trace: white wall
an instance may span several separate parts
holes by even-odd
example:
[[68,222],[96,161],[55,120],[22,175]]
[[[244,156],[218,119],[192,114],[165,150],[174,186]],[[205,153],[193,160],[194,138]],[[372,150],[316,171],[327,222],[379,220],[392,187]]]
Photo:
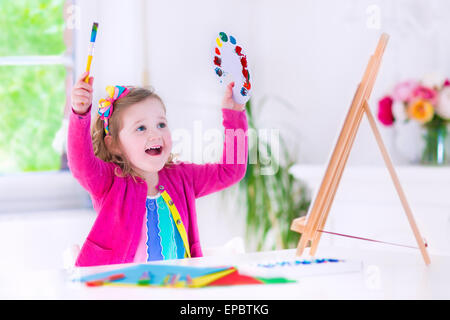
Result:
[[[150,82],[165,99],[171,128],[185,128],[191,131],[194,120],[202,120],[206,128],[220,126],[219,106],[222,90],[212,69],[211,54],[216,34],[221,30],[234,34],[247,52],[252,72],[254,101],[257,108],[264,96],[271,99],[262,112],[260,126],[268,128],[281,128],[288,140],[298,142],[298,156],[302,163],[322,163],[326,161],[333,143],[370,55],[374,51],[380,32],[388,32],[390,39],[370,103],[375,113],[377,100],[397,82],[412,77],[418,79],[430,73],[450,74],[450,46],[446,39],[450,24],[450,3],[444,0],[424,1],[419,0],[397,1],[326,0],[278,1],[146,1],[146,15],[142,14],[142,1],[97,0],[93,1],[78,1],[81,11],[81,21],[77,36],[77,75],[84,70],[87,44],[92,21],[100,22],[92,73],[96,78],[96,100],[104,95],[104,86],[115,83],[141,85],[144,62],[144,46],[146,46]],[[373,156],[377,150],[369,143],[372,139],[367,123],[363,123],[355,147],[355,156],[350,160],[352,164],[380,164]],[[394,130],[381,128],[396,163],[403,164],[407,161],[391,148],[395,137]],[[380,29],[370,28],[375,13],[371,8],[379,9]],[[295,108],[288,111],[276,98],[280,98]],[[146,35],[144,44],[143,19],[146,19]]]

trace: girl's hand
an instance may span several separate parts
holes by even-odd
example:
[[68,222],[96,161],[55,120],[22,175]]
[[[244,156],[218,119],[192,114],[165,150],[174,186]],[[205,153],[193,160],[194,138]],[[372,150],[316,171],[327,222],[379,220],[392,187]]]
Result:
[[84,79],[90,74],[86,70],[80,77],[75,84],[72,90],[71,94],[72,104],[74,111],[78,114],[85,114],[91,105],[93,97],[93,89],[92,87],[94,78],[92,77],[89,78],[89,83],[84,82]]
[[222,103],[223,108],[226,108],[238,111],[242,111],[245,110],[245,104],[237,104],[232,98],[232,89],[236,83],[232,82],[227,85],[226,91],[223,98]]

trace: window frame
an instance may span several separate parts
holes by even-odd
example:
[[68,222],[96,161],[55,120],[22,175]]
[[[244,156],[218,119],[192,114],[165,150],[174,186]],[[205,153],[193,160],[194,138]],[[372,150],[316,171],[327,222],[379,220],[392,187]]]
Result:
[[[66,147],[60,157],[60,170],[49,171],[23,172],[0,174],[0,184],[2,192],[0,196],[0,214],[5,213],[19,212],[85,208],[91,206],[89,196],[79,185],[68,169]],[[69,27],[68,21],[73,13],[73,9],[76,4],[76,0],[65,0],[63,6],[63,16],[65,24],[63,35],[66,50],[60,55],[39,55],[5,56],[0,57],[0,66],[28,66],[61,65],[66,68],[65,88],[66,98],[64,109],[63,121],[68,119],[71,106],[70,93],[72,88],[76,63],[75,48],[75,39],[76,27]]]
[[[65,23],[65,27],[63,33],[63,39],[67,49],[60,55],[30,55],[8,56],[0,56],[0,66],[32,66],[55,65],[60,65],[66,67],[66,77],[65,81],[66,85],[66,100],[63,119],[67,119],[70,106],[71,105],[69,93],[72,87],[73,83],[75,63],[75,49],[74,47],[75,27],[69,27],[68,21],[73,13],[73,9],[76,5],[76,0],[65,0],[63,6],[63,19]],[[64,150],[60,158],[60,170],[68,170],[66,152]]]

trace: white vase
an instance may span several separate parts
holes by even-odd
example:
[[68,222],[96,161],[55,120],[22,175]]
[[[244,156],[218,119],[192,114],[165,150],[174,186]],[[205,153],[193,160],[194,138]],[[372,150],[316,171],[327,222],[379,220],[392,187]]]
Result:
[[407,163],[412,164],[419,164],[421,160],[422,152],[424,145],[424,141],[422,137],[422,130],[421,126],[418,122],[414,121],[410,121],[406,122],[395,122],[395,147],[398,153]]

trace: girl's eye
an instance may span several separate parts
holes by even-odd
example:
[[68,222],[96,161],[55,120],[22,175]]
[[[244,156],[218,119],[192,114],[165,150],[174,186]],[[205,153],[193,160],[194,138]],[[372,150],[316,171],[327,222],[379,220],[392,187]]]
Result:
[[141,126],[137,128],[137,131],[144,131],[146,129],[145,126]]
[[164,123],[159,123],[158,126],[158,128],[165,128],[166,126],[166,124]]

